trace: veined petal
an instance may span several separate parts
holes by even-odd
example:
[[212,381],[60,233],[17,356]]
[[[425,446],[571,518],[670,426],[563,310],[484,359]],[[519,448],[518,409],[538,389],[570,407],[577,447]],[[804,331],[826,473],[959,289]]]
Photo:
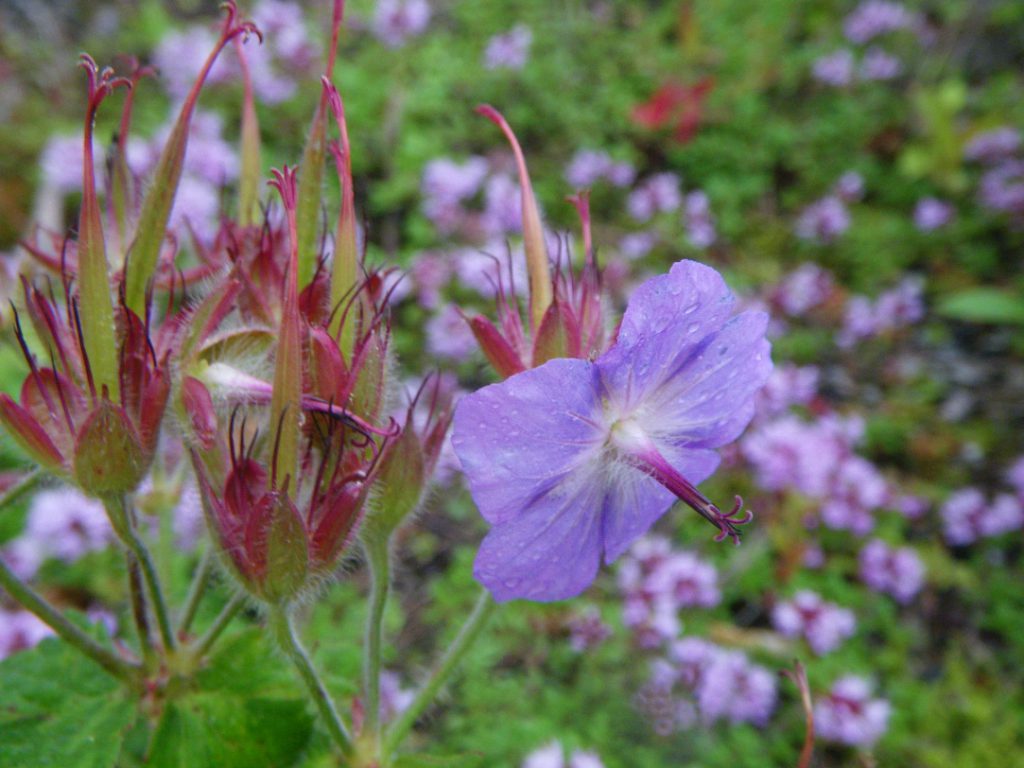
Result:
[[609,396],[622,411],[630,410],[675,377],[704,346],[709,335],[719,331],[733,313],[734,297],[716,270],[693,261],[679,261],[668,273],[648,280],[634,292],[623,318],[615,345],[597,361]]
[[762,387],[771,371],[770,345],[764,336],[768,318],[764,312],[746,312],[731,319],[720,331],[709,336],[699,350],[684,363],[671,378],[665,380],[634,413],[634,418],[656,442],[688,446],[714,448],[732,441],[742,432],[753,416],[755,393]]
[[500,524],[516,516],[575,472],[587,472],[590,463],[599,461],[607,432],[601,428],[602,416],[594,364],[579,359],[557,359],[484,388],[460,401],[455,412],[452,442],[467,477],[472,495],[483,517],[493,524]]
[[594,579],[600,565],[602,529],[600,507],[605,485],[599,473],[593,470],[544,493],[514,517],[494,526],[481,544],[474,566],[474,576],[491,591],[497,601],[521,598],[539,601],[555,601],[579,595]]

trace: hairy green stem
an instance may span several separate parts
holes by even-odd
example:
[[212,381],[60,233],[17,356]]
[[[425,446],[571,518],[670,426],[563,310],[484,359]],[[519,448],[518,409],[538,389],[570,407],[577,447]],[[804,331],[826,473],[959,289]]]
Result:
[[246,597],[240,593],[232,597],[208,629],[194,644],[194,653],[197,658],[202,658],[210,649],[235,616],[245,607]]
[[140,566],[136,557],[132,552],[126,550],[125,555],[129,598],[133,621],[135,626],[144,663],[147,669],[152,670],[156,665],[156,656],[150,629],[147,605]]
[[353,752],[352,740],[348,730],[343,722],[331,697],[296,634],[291,615],[287,607],[272,607],[268,616],[268,623],[278,645],[297,669],[332,739],[346,756]]
[[471,648],[482,632],[496,605],[485,589],[480,595],[471,613],[451,644],[433,668],[426,681],[417,693],[410,705],[389,728],[384,739],[384,754],[389,755],[399,746],[424,710],[430,705],[467,652]]
[[138,534],[133,511],[123,495],[116,498],[104,500],[111,521],[121,540],[138,562],[151,600],[162,642],[166,651],[171,652],[177,647],[170,621],[169,615],[161,584],[151,556],[145,544]]
[[365,722],[365,732],[372,737],[375,749],[380,750],[380,685],[382,630],[384,612],[390,585],[390,551],[387,538],[380,536],[371,536],[364,543],[370,577],[369,610],[366,623],[363,656],[363,682]]
[[138,683],[141,678],[141,667],[118,656],[112,651],[102,646],[77,626],[70,621],[42,596],[22,581],[0,559],[0,585],[11,597],[53,629],[60,638],[96,662],[112,675],[128,683]]
[[187,634],[190,630],[200,603],[212,573],[213,557],[210,549],[206,549],[203,554],[195,572],[178,626],[179,637]]

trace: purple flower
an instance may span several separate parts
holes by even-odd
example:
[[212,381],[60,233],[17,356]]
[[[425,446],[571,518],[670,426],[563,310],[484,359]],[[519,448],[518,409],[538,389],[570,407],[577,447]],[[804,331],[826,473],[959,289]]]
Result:
[[402,46],[409,38],[419,35],[425,30],[430,20],[431,10],[428,0],[378,0],[373,22],[373,32],[387,47],[396,48]]
[[465,360],[471,356],[477,347],[472,331],[459,310],[454,305],[448,304],[426,323],[427,351],[435,356],[457,361]]
[[903,69],[902,64],[898,58],[877,47],[872,47],[865,54],[860,66],[860,77],[865,80],[885,81],[894,79],[900,75]]
[[812,74],[815,79],[825,84],[840,87],[849,85],[853,78],[855,63],[853,53],[847,49],[842,49],[831,54],[822,56],[815,60],[812,69]]
[[1020,131],[1009,126],[1002,126],[997,128],[975,134],[965,146],[963,152],[965,159],[990,164],[996,163],[1011,157],[1020,149],[1022,142]]
[[926,197],[918,201],[915,207],[913,218],[915,226],[920,232],[930,232],[943,227],[951,221],[954,215],[955,211],[951,204],[933,197]]
[[706,248],[713,244],[717,237],[714,221],[707,194],[699,190],[687,194],[685,198],[683,218],[688,240],[694,248]]
[[[216,38],[206,27],[197,25],[186,30],[176,31],[164,35],[153,54],[153,62],[168,93],[176,100],[184,99],[195,81],[207,56],[216,43]],[[231,76],[227,58],[218,58],[207,78],[208,85],[223,82]]]
[[911,28],[916,24],[916,17],[903,4],[881,0],[869,0],[861,3],[845,18],[843,27],[845,36],[852,42],[862,44],[891,31]]
[[380,719],[384,724],[393,720],[410,706],[415,697],[415,691],[403,688],[398,674],[391,671],[385,670],[380,673],[380,685],[379,689],[380,697]]
[[483,215],[483,225],[488,234],[497,237],[505,237],[511,233],[519,233],[522,229],[521,205],[520,187],[511,176],[499,174],[490,177],[486,182],[484,194],[485,198],[485,209]]
[[1015,460],[1006,472],[1005,477],[1006,481],[1015,491],[1019,497],[1024,497],[1024,454]]
[[820,511],[822,521],[829,527],[838,530],[848,530],[858,535],[865,535],[874,528],[874,519],[871,513],[889,500],[888,484],[875,465],[861,456],[852,455],[845,458],[839,465],[832,479],[829,491]]
[[581,653],[602,643],[613,634],[611,627],[603,621],[599,612],[596,608],[592,607],[583,612],[575,615],[568,622],[568,627],[570,634],[569,642],[572,649],[577,653]]
[[[686,637],[672,644],[667,659],[659,659],[652,666],[652,676],[641,697],[642,706],[658,719],[654,728],[665,735],[677,729],[691,727],[699,721],[709,725],[718,721],[749,722],[764,726],[775,707],[777,695],[774,675],[766,669],[750,662],[747,656],[741,652],[724,649],[700,638]],[[692,697],[693,701],[675,700],[673,695],[675,687]],[[651,711],[653,702],[662,711]]]
[[526,64],[533,35],[531,29],[525,25],[519,24],[508,32],[491,37],[485,50],[484,59],[484,64],[487,69],[522,69]]
[[737,535],[739,503],[725,515],[693,486],[712,474],[720,459],[713,449],[733,441],[754,415],[753,397],[771,371],[765,313],[746,312],[733,317],[734,298],[717,272],[693,261],[681,261],[667,274],[650,279],[634,292],[612,348],[597,360],[557,359],[487,387],[463,399],[456,410],[453,442],[479,510],[492,527],[478,553],[474,574],[500,601],[520,597],[547,601],[567,598],[582,592],[595,577],[602,557],[610,564],[624,552],[680,497],[720,529],[719,538]]
[[657,214],[677,210],[682,202],[679,177],[675,173],[666,172],[653,175],[642,181],[634,191],[630,193],[627,202],[627,208],[631,216],[638,221],[647,221]]
[[619,243],[618,252],[624,257],[632,261],[639,259],[647,255],[655,246],[658,242],[658,236],[656,232],[650,231],[642,231],[624,235]]
[[785,313],[793,317],[802,316],[811,309],[827,301],[834,291],[834,281],[830,272],[811,262],[806,262],[783,278],[774,291],[774,300]]
[[53,631],[36,616],[24,610],[6,611],[0,607],[0,660],[16,652],[34,647],[44,638],[53,635]]
[[865,584],[874,590],[892,595],[898,602],[904,604],[910,602],[923,586],[925,573],[924,566],[915,550],[909,547],[891,547],[879,539],[874,539],[861,549],[859,557],[860,575]]
[[605,768],[597,753],[590,751],[574,750],[567,763],[565,759],[564,747],[557,739],[536,750],[526,757],[520,768]]
[[835,681],[829,694],[816,702],[814,708],[814,720],[816,733],[821,739],[851,746],[870,747],[885,733],[891,711],[890,703],[883,699],[872,699],[872,685],[866,680],[856,676],[845,676]]
[[430,161],[424,169],[421,185],[421,189],[426,198],[450,202],[461,202],[475,195],[479,190],[488,172],[488,164],[485,158],[478,156],[471,156],[461,163],[448,158],[440,158]]
[[[83,139],[79,136],[57,136],[51,138],[44,148],[39,161],[44,183],[63,194],[73,193],[81,190],[83,175]],[[101,143],[94,140],[93,151],[96,164],[102,168],[105,151]]]
[[989,504],[982,492],[975,488],[965,488],[951,494],[941,508],[940,513],[943,519],[945,540],[950,544],[956,546],[968,545],[980,538],[995,536],[1018,529],[1024,524],[1024,508],[1019,500],[1010,494],[1000,494]]
[[865,185],[863,177],[858,171],[847,171],[838,179],[834,186],[834,193],[846,203],[853,203],[859,201],[863,198]]
[[811,401],[817,393],[819,377],[819,369],[815,366],[800,366],[790,363],[775,366],[767,382],[758,395],[757,410],[759,418],[774,416],[784,412],[794,405],[805,405]]
[[808,590],[801,590],[796,593],[792,600],[778,603],[772,611],[772,622],[777,631],[787,637],[803,637],[816,655],[824,655],[834,650],[855,631],[856,623],[852,612],[833,603],[824,601],[818,594]]
[[982,205],[996,212],[1008,213],[1018,217],[1024,216],[1024,161],[1016,160],[1007,160],[987,171],[979,182],[979,198]]
[[604,151],[583,149],[578,151],[573,157],[565,171],[565,178],[573,187],[582,188],[590,187],[600,180],[604,179],[616,186],[625,186],[631,184],[635,176],[635,169],[628,162],[616,162]]
[[68,563],[74,562],[86,554],[106,548],[114,538],[103,504],[70,487],[43,490],[36,494],[31,503],[23,537],[37,542],[46,555],[54,557]]
[[835,196],[829,195],[806,207],[801,213],[797,220],[795,228],[798,236],[803,239],[826,244],[834,241],[850,227],[850,218],[848,210],[842,200]]

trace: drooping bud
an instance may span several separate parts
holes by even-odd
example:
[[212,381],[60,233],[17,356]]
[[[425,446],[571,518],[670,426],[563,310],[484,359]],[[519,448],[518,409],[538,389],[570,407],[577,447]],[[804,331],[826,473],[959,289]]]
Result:
[[546,245],[539,211],[529,178],[525,158],[515,135],[503,116],[495,109],[488,105],[480,105],[476,111],[498,125],[510,143],[515,156],[521,189],[522,223],[524,243],[529,279],[531,328],[538,329],[552,300],[552,283]]
[[147,285],[156,270],[168,223],[182,173],[191,122],[201,90],[218,56],[228,42],[237,37],[254,34],[262,40],[259,30],[251,22],[237,21],[237,8],[234,0],[228,0],[223,4],[226,14],[220,37],[204,63],[196,80],[183,105],[158,162],[151,184],[142,205],[133,244],[130,249],[125,278],[125,304],[137,314],[143,316]]
[[79,220],[78,252],[78,272],[81,332],[85,358],[89,367],[93,383],[98,390],[105,388],[112,393],[119,394],[116,335],[114,321],[114,311],[110,290],[110,274],[106,254],[100,208],[96,191],[95,170],[93,152],[93,129],[97,110],[101,102],[115,87],[130,85],[129,81],[113,77],[113,72],[108,68],[100,70],[89,56],[83,55],[80,61],[88,76],[88,102],[83,142],[83,197]]
[[488,361],[501,378],[507,378],[526,369],[518,353],[499,331],[489,319],[479,315],[467,320],[477,342]]

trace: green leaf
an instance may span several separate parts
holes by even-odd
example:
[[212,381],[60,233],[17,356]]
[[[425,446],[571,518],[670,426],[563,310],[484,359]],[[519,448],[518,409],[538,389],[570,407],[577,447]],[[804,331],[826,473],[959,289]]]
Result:
[[208,666],[197,676],[196,689],[167,705],[154,736],[147,765],[156,768],[249,768],[256,766],[278,768],[300,764],[312,733],[313,717],[286,663],[272,653],[257,629],[227,639]]
[[971,322],[1005,324],[1024,324],[1024,297],[1007,293],[994,288],[975,288],[956,293],[945,298],[939,302],[938,312],[946,317]]
[[117,765],[125,733],[137,717],[135,702],[121,689],[117,681],[69,646],[55,639],[48,639],[34,649],[15,654],[0,665],[0,765],[27,768],[38,766],[60,766],[64,768],[103,768]]

